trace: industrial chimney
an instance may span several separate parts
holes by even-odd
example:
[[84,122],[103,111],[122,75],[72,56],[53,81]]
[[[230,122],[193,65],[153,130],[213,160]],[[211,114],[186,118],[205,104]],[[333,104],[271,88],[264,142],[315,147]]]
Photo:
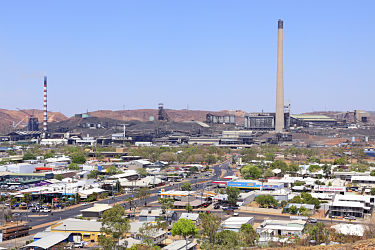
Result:
[[43,138],[47,138],[47,107],[47,78],[48,77],[44,76],[44,100],[43,123]]
[[279,133],[283,131],[284,127],[284,97],[283,76],[283,21],[279,19],[278,22],[278,37],[277,58],[277,76],[276,97],[276,112],[275,131]]

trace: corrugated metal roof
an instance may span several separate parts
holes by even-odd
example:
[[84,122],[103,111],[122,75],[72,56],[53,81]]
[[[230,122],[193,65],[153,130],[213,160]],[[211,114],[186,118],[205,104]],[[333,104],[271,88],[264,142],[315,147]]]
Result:
[[48,249],[61,242],[65,240],[69,237],[70,233],[67,233],[58,232],[54,233],[49,233],[44,235],[44,237],[29,244],[24,247],[38,247],[44,249]]
[[51,227],[51,231],[56,231],[54,230],[61,231],[77,231],[96,232],[100,232],[101,226],[102,228],[102,224],[101,222],[75,219],[70,218],[63,221],[56,225]]
[[314,120],[319,121],[317,120],[328,121],[336,121],[336,120],[330,117],[323,115],[291,115],[291,118],[305,120]]

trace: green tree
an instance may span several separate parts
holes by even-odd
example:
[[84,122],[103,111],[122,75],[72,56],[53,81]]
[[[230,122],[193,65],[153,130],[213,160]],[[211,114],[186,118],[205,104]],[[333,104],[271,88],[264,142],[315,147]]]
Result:
[[277,160],[273,162],[270,167],[273,169],[279,169],[283,172],[281,173],[286,173],[288,170],[288,166],[285,162],[280,160]]
[[203,235],[204,236],[208,238],[209,242],[209,243],[213,244],[215,243],[215,239],[217,232],[220,227],[220,225],[221,221],[219,217],[211,213],[206,213],[202,212],[204,213],[200,213],[199,218],[200,216],[201,225],[202,229],[201,232]]
[[238,248],[239,244],[240,244],[239,235],[238,233],[233,231],[228,230],[224,230],[216,234],[216,244],[223,246],[224,246],[228,249],[234,249]]
[[189,166],[189,171],[192,173],[197,173],[199,171],[198,167],[194,166],[190,167]]
[[101,232],[106,235],[99,236],[99,243],[105,250],[118,249],[125,249],[120,246],[119,242],[122,237],[124,237],[130,228],[129,221],[125,218],[126,214],[124,208],[120,205],[115,205],[114,207],[104,212],[101,220],[102,224]]
[[252,165],[247,165],[243,167],[242,167],[240,171],[243,178],[246,179],[257,179],[261,177],[262,177],[262,173],[261,169],[256,166]]
[[257,153],[255,149],[250,148],[246,148],[241,151],[242,159],[243,162],[251,162],[253,160],[257,160]]
[[55,179],[61,181],[63,178],[64,177],[60,174],[57,174],[55,177]]
[[303,206],[301,206],[298,211],[299,214],[303,216],[307,216],[307,217],[311,215],[311,214],[310,210],[306,208]]
[[253,225],[247,224],[242,224],[240,229],[240,233],[239,237],[241,241],[243,246],[248,247],[254,246],[258,238],[259,238],[258,235],[252,226]]
[[70,163],[68,166],[69,170],[76,170],[76,171],[80,170],[80,168],[77,163]]
[[370,176],[375,176],[375,170],[373,170],[370,172]]
[[172,163],[177,161],[177,155],[175,153],[171,152],[164,152],[160,154],[160,159],[161,161],[165,161],[169,163]]
[[111,166],[107,169],[106,170],[107,175],[111,175],[109,176],[115,175],[121,173],[121,172],[118,168],[114,166]]
[[275,158],[275,154],[271,152],[267,152],[266,154],[265,152],[265,159],[268,161],[273,161]]
[[217,157],[213,154],[209,154],[205,156],[205,159],[204,159],[207,164],[215,164],[217,161]]
[[53,150],[49,151],[48,152],[44,154],[44,159],[53,158],[55,155]]
[[26,152],[23,156],[23,161],[28,160],[36,160],[36,155],[30,152]]
[[83,164],[86,162],[86,159],[84,154],[79,152],[77,152],[73,154],[72,157],[72,163]]
[[181,186],[181,190],[184,191],[192,191],[192,187],[191,183],[187,182],[185,184],[184,182]]
[[331,166],[326,164],[325,163],[322,167],[323,172],[326,178],[329,178],[331,175]]
[[173,224],[171,231],[172,235],[174,236],[178,235],[184,237],[184,238],[186,242],[186,248],[187,250],[188,242],[188,237],[197,235],[199,233],[199,229],[195,226],[194,222],[188,219],[186,219],[182,218]]
[[310,172],[316,172],[322,169],[319,165],[310,165],[308,169]]
[[346,159],[344,158],[339,158],[334,160],[334,165],[346,165],[347,163]]
[[318,245],[322,244],[320,243],[324,243],[328,244],[330,241],[330,231],[328,228],[327,229],[323,223],[320,222],[314,225],[312,224],[308,224],[306,227],[306,230],[309,240],[315,240]]
[[141,176],[147,176],[148,175],[148,171],[147,173],[146,169],[142,168],[137,168],[139,169],[136,169],[137,174]]
[[288,172],[291,173],[295,173],[299,171],[300,169],[298,165],[294,163],[291,163],[288,167]]
[[187,204],[185,208],[187,211],[189,213],[193,211],[193,207],[189,204],[191,203],[187,203]]
[[240,190],[238,188],[234,187],[228,187],[225,189],[227,196],[227,197],[229,204],[234,205],[237,203],[240,192]]
[[263,177],[266,178],[273,177],[274,175],[275,174],[271,171],[273,170],[267,169],[264,173]]
[[289,210],[288,210],[290,214],[297,214],[298,212],[298,210],[297,206],[293,205],[289,207]]
[[278,204],[277,200],[271,195],[260,195],[256,197],[255,200],[261,207],[267,207],[265,208],[272,207],[276,207]]
[[166,212],[167,215],[168,210],[173,208],[174,200],[171,198],[158,198],[158,203],[162,205],[161,206],[162,210]]
[[93,170],[88,174],[88,178],[91,179],[96,179],[98,177],[99,173],[99,171],[97,170]]
[[375,195],[375,188],[371,188],[371,192],[370,190],[371,194],[371,195]]

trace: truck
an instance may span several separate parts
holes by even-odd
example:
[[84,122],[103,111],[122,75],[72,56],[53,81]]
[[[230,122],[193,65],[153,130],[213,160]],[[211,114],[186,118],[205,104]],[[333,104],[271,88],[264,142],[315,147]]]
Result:
[[5,225],[1,227],[0,228],[0,234],[2,234],[2,238],[3,240],[7,240],[19,237],[21,237],[29,235],[30,226],[26,224],[21,224],[17,225],[11,224],[13,225]]

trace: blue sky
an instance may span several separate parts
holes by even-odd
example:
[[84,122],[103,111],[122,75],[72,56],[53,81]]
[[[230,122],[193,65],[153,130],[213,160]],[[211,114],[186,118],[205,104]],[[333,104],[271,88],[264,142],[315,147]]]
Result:
[[285,100],[291,103],[293,113],[323,110],[350,110],[355,109],[374,110],[375,76],[375,1],[209,1],[2,1],[0,11],[0,83],[1,89],[0,108],[42,108],[42,75],[47,73],[49,81],[49,109],[70,115],[88,110],[109,109],[115,110],[145,108],[156,108],[159,102],[163,102],[166,108],[181,109],[185,108],[206,110],[239,109],[251,112],[260,111],[275,111],[277,19],[284,19],[284,72]]

